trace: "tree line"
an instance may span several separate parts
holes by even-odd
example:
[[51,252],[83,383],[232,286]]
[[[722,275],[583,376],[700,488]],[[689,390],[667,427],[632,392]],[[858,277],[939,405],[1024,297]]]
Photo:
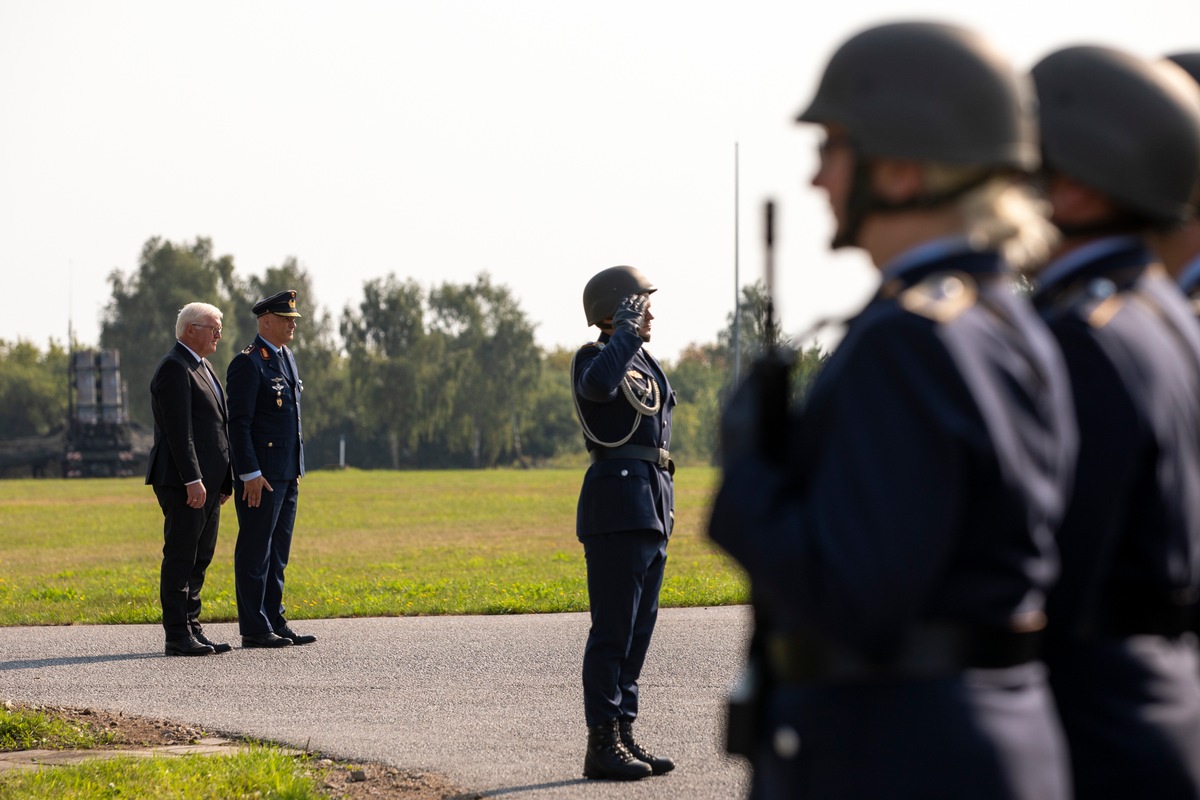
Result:
[[[337,317],[317,302],[308,272],[292,257],[259,276],[239,277],[230,255],[215,256],[211,240],[201,237],[192,242],[174,243],[156,237],[146,241],[134,271],[110,273],[111,295],[102,314],[99,348],[120,350],[122,376],[128,387],[128,418],[149,429],[153,426],[148,386],[155,367],[172,342],[177,311],[190,301],[208,302],[225,311],[222,343],[210,360],[220,376],[232,358],[257,333],[255,320],[240,311],[281,288],[295,288],[302,299],[304,317],[293,342],[304,382],[303,409],[306,461],[313,467],[336,465],[344,444],[347,464],[363,468],[480,468],[511,465],[536,466],[582,450],[583,442],[574,414],[568,370],[573,350],[544,350],[535,343],[533,326],[509,289],[482,272],[470,283],[425,286],[392,274],[365,282],[358,305],[344,307]],[[714,343],[690,345],[665,367],[681,401],[674,414],[672,450],[678,461],[709,462],[716,454],[720,401],[733,383],[733,315]],[[67,423],[67,348],[53,341],[45,352],[28,342],[0,342],[0,440],[49,434]],[[742,289],[739,364],[747,367],[769,337],[786,347],[791,343],[765,330],[766,298],[761,284]],[[826,357],[815,344],[800,353],[794,377],[799,392]]]

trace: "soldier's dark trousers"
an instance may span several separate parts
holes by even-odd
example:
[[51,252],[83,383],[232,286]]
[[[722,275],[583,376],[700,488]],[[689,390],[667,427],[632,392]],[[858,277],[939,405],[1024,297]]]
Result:
[[250,508],[241,499],[242,481],[235,483],[235,498],[239,529],[235,552],[235,582],[240,632],[243,636],[269,633],[286,624],[282,603],[285,569],[288,562],[298,498],[298,482],[294,480],[269,481],[274,492],[262,491],[262,501],[257,508]]
[[584,537],[591,624],[584,655],[582,672],[586,724],[590,727],[621,717],[635,719],[638,711],[638,680],[650,642],[657,616],[659,596],[665,568],[667,539],[655,531],[633,531]]
[[200,594],[204,583],[206,571],[212,560],[217,542],[220,512],[220,495],[216,492],[208,492],[206,502],[202,510],[187,507],[187,489],[182,487],[155,486],[154,491],[164,514],[164,536],[163,557],[160,573],[160,600],[163,611],[163,624],[167,640],[179,640],[189,636],[189,621],[197,621],[201,610]]

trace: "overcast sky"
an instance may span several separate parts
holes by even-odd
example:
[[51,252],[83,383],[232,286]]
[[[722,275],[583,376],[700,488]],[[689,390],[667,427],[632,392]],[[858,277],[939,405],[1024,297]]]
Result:
[[936,18],[983,30],[1023,68],[1062,45],[1113,44],[1147,56],[1200,48],[1200,3],[1190,0],[1095,2],[926,0],[920,3],[649,0],[585,3],[572,0],[300,1],[215,2],[0,0],[0,340],[65,341],[70,319],[80,343],[95,344],[113,269],[132,274],[144,242],[155,235],[180,244],[203,235],[247,277],[294,256],[312,274],[318,303],[336,314],[361,298],[363,282],[392,273],[424,285],[470,281],[482,270],[513,291],[545,346],[574,346],[590,339],[579,298],[586,279],[611,264],[635,264],[656,283],[654,351],[671,359],[689,342],[712,342],[733,306],[735,254],[735,143],[739,152],[740,272],[743,284],[762,276],[761,204],[769,196],[779,202],[778,307],[785,330],[796,333],[818,316],[851,311],[874,288],[875,274],[859,253],[829,254],[830,221],[821,195],[809,187],[817,132],[790,123],[812,93],[828,55],[847,37],[874,22]]

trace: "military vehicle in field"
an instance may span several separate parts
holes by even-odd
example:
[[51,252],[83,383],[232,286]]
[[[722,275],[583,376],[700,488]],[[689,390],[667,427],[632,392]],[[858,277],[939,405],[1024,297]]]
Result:
[[63,426],[46,435],[0,442],[0,475],[27,472],[36,478],[57,474],[68,478],[91,477],[126,477],[144,474],[153,436],[143,426],[127,419],[127,388],[120,374],[120,354],[118,350],[82,350],[71,353],[69,361],[69,387],[68,418]]

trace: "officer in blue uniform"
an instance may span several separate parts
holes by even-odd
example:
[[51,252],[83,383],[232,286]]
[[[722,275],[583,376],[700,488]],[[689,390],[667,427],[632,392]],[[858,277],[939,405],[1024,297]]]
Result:
[[1164,67],[1112,48],[1079,46],[1053,52],[1031,70],[1038,91],[1047,199],[1063,237],[1052,261],[1037,273],[1034,301],[1062,347],[1070,374],[1080,430],[1080,454],[1068,511],[1058,534],[1062,576],[1049,598],[1045,661],[1068,741],[1077,800],[1144,797],[1166,800],[1200,797],[1200,669],[1189,619],[1200,591],[1200,333],[1185,298],[1148,249],[1145,238],[1156,231],[1173,231],[1194,212],[1190,205],[1200,173],[1200,96],[1182,74],[1171,80]]
[[880,289],[848,324],[844,338],[818,375],[802,407],[791,411],[782,430],[761,430],[762,409],[772,406],[759,370],[738,389],[722,416],[723,479],[710,518],[710,535],[745,567],[768,628],[760,631],[764,665],[760,719],[751,752],[753,798],[1064,800],[1070,795],[1064,744],[1036,648],[1044,623],[1043,599],[1056,574],[1053,533],[1062,513],[1076,445],[1066,369],[1048,331],[1013,286],[1011,268],[1044,255],[1052,231],[1020,176],[1039,165],[1029,83],[989,43],[969,30],[931,23],[896,23],[864,30],[836,50],[801,121],[822,126],[825,136],[814,184],[825,191],[837,225],[833,245],[861,247],[881,271]]
[[600,327],[600,338],[577,351],[571,365],[574,400],[592,462],[583,479],[577,510],[577,536],[584,545],[591,621],[582,670],[588,744],[584,765],[585,777],[627,780],[662,774],[674,768],[672,760],[651,754],[635,740],[631,728],[638,714],[638,680],[655,625],[669,539],[673,524],[673,463],[670,458],[671,414],[677,399],[659,362],[643,346],[651,337],[650,295],[657,290],[640,271],[626,265],[600,271],[586,285],[582,299],[588,324]]
[[227,370],[229,429],[235,475],[235,501],[239,530],[235,551],[235,578],[240,632],[244,648],[268,648],[312,643],[317,637],[295,633],[285,618],[282,597],[297,507],[299,479],[304,475],[304,463],[300,397],[303,388],[293,355],[285,345],[292,340],[297,322],[296,291],[287,290],[257,302],[252,309],[258,320],[258,334],[253,342],[232,359]]
[[[1197,186],[1197,194],[1192,203],[1193,212],[1190,220],[1170,230],[1155,232],[1150,239],[1156,253],[1178,282],[1180,287],[1190,300],[1195,314],[1200,316],[1200,186]],[[1184,70],[1196,84],[1200,87],[1200,52],[1176,53],[1167,57],[1169,61]]]

